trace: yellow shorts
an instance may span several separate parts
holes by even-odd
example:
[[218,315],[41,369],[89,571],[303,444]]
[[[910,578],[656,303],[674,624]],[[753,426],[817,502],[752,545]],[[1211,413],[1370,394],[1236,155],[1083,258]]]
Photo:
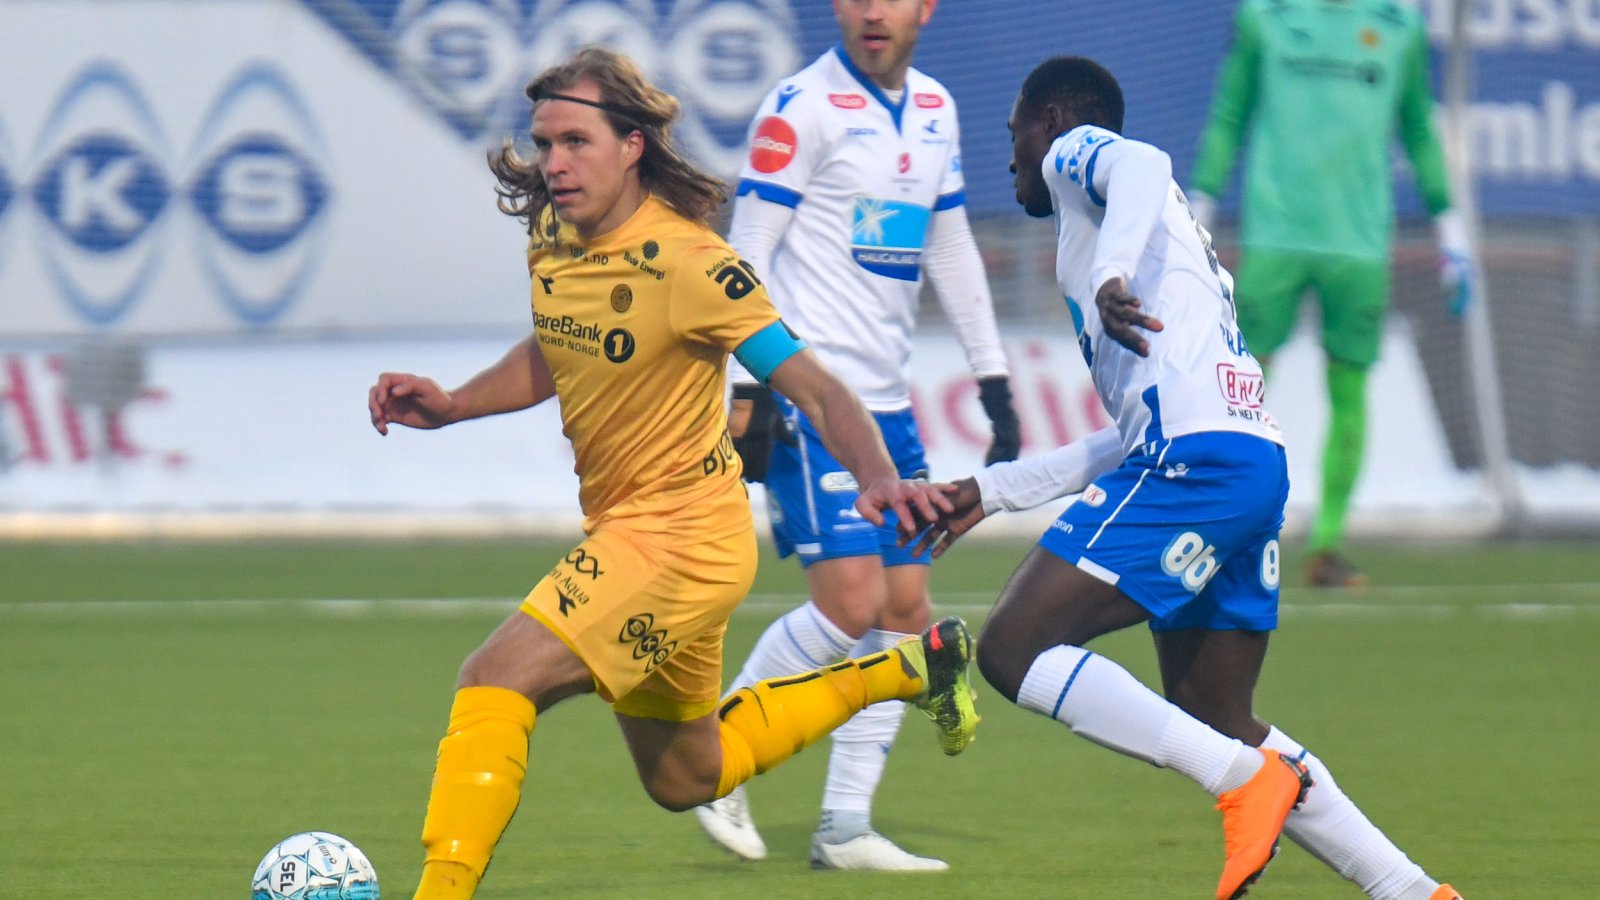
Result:
[[558,635],[591,670],[599,693],[623,715],[685,722],[713,712],[721,696],[723,641],[730,613],[750,591],[757,565],[757,544],[753,526],[731,536],[697,543],[692,536],[647,535],[608,523],[597,528],[535,586],[519,607]]

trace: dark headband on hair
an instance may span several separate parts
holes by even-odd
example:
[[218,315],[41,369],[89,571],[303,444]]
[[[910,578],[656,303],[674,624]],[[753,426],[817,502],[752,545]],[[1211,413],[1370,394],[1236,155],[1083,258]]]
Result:
[[534,104],[544,100],[558,100],[576,103],[599,109],[623,118],[637,125],[642,125],[637,116],[614,104],[582,98],[573,95],[541,91],[529,97]]

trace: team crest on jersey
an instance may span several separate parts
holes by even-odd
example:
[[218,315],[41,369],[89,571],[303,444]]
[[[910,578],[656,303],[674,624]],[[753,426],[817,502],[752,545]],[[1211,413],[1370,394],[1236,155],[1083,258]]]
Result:
[[771,116],[761,120],[751,141],[750,162],[755,171],[767,174],[775,173],[785,168],[794,157],[797,147],[797,136],[792,126],[781,117]]
[[625,284],[618,284],[613,289],[610,295],[610,306],[616,313],[624,313],[630,308],[633,300],[631,288]]
[[896,201],[857,196],[853,212],[852,239],[852,255],[856,262],[870,272],[899,280],[916,281],[919,275],[919,262],[930,216],[927,207]]
[[914,94],[914,103],[919,108],[928,109],[941,108],[944,104],[944,99],[941,95],[932,93],[923,93],[919,92]]
[[1097,485],[1091,483],[1083,492],[1081,496],[1081,502],[1090,507],[1097,508],[1103,505],[1107,498],[1107,493]]

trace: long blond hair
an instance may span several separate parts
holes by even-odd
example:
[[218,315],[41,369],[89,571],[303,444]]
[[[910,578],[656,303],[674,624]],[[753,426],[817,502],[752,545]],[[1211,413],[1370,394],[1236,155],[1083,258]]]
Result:
[[[593,81],[600,89],[599,107],[618,138],[637,130],[644,137],[644,149],[638,166],[642,187],[664,200],[683,217],[704,223],[728,198],[728,187],[723,181],[699,169],[677,151],[669,128],[680,112],[679,100],[651,84],[631,59],[608,49],[592,46],[581,49],[568,60],[544,70],[527,85],[525,93],[535,104],[545,97],[567,91],[583,81]],[[497,178],[498,209],[533,226],[550,203],[549,190],[535,160],[521,156],[508,137],[488,157],[488,165]]]

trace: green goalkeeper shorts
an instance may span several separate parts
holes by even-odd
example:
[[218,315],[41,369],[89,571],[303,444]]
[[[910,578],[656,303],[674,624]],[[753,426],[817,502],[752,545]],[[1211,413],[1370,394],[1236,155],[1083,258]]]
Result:
[[1266,360],[1287,341],[1297,320],[1301,299],[1308,289],[1315,292],[1321,314],[1323,348],[1330,358],[1364,369],[1377,359],[1384,316],[1390,293],[1389,263],[1344,256],[1264,248],[1245,248],[1236,275],[1236,300],[1239,324],[1250,349],[1258,359]]

